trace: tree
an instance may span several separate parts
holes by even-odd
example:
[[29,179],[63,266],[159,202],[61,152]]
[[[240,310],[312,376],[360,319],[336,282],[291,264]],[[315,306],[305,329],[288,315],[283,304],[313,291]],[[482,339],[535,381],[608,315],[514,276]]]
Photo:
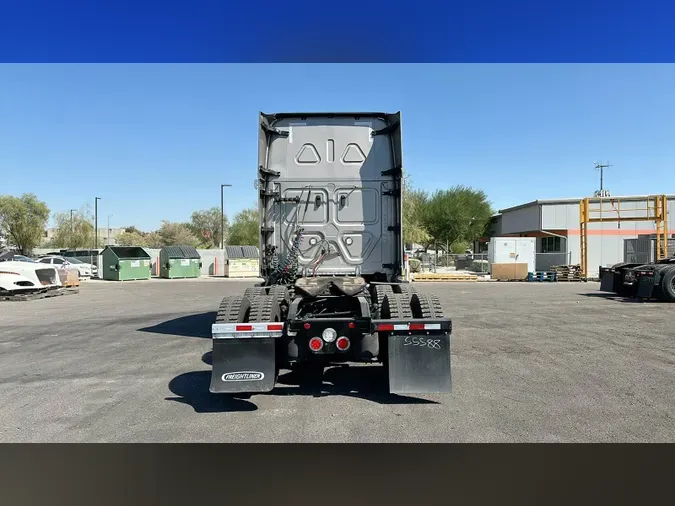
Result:
[[7,242],[17,247],[21,254],[26,254],[41,243],[49,217],[50,211],[46,204],[39,200],[33,193],[25,193],[21,197],[7,196],[0,196],[0,229],[7,237]]
[[51,247],[73,249],[91,247],[94,242],[94,227],[90,219],[86,216],[84,211],[79,212],[71,214],[67,212],[55,213],[56,230],[50,243]]
[[146,235],[135,229],[135,227],[128,227],[125,231],[118,236],[116,240],[117,244],[121,246],[138,246],[142,247],[147,246]]
[[[190,230],[186,224],[163,221],[161,227],[157,232],[161,246],[178,245],[188,245],[198,247],[200,242],[198,237],[195,236]],[[154,238],[151,234],[147,234],[151,237],[146,236],[147,242],[154,242]],[[157,246],[148,244],[152,248]]]
[[446,190],[438,190],[432,194],[423,206],[422,221],[432,240],[441,243],[455,244],[462,241],[471,242],[483,236],[493,213],[491,206],[484,192],[460,185]]
[[402,213],[403,223],[403,240],[406,245],[411,245],[414,243],[423,243],[428,242],[430,238],[422,220],[423,209],[425,204],[428,199],[428,193],[422,190],[417,190],[413,188],[411,178],[406,174],[403,179]]
[[229,224],[226,216],[222,215],[219,207],[213,207],[207,210],[197,211],[192,213],[188,227],[192,234],[198,238],[202,247],[209,248],[220,247],[221,243],[221,221],[224,217],[224,227],[225,237],[227,238]]
[[259,241],[258,208],[255,206],[248,209],[244,209],[235,216],[232,224],[229,229],[228,244],[235,245],[258,245]]

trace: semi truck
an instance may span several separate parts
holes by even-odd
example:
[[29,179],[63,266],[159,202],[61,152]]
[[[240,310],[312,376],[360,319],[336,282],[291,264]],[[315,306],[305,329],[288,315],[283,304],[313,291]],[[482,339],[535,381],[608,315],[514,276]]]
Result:
[[439,298],[406,281],[402,227],[403,162],[400,113],[260,113],[258,124],[258,164],[255,185],[258,194],[260,277],[264,280],[241,294],[223,297],[212,330],[212,370],[209,392],[237,396],[273,391],[280,369],[292,369],[316,378],[330,365],[361,362],[385,369],[391,394],[450,393],[452,320],[445,316]]
[[600,267],[599,274],[601,283],[600,290],[606,292],[615,293],[621,296],[626,297],[645,299],[655,299],[668,302],[675,302],[675,257],[671,257],[645,264],[623,262],[607,267]]

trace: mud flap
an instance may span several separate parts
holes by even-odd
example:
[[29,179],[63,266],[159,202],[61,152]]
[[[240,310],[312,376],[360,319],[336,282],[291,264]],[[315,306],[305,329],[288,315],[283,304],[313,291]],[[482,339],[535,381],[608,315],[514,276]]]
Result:
[[403,333],[397,332],[388,334],[388,365],[389,389],[391,393],[402,394],[447,393],[452,392],[451,369],[451,332],[438,332],[411,331]]
[[[276,340],[281,336],[281,332],[267,330],[268,323],[257,324],[213,324],[213,344],[211,381],[209,389],[211,393],[251,393],[268,392],[274,389],[276,381]],[[277,328],[280,324],[271,324]],[[246,330],[236,330],[237,327]]]
[[637,288],[636,297],[641,298],[652,298],[655,286],[654,285],[654,280],[653,276],[640,276],[638,280],[638,286]]
[[616,293],[617,289],[614,285],[615,285],[615,281],[616,277],[614,271],[609,270],[605,270],[601,267],[601,278],[600,291],[607,292],[612,292]]

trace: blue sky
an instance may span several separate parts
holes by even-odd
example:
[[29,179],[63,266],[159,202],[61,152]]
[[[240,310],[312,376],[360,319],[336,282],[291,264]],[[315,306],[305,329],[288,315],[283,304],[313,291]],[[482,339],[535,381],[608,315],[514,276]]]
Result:
[[257,161],[257,112],[368,110],[403,112],[404,163],[416,186],[431,190],[461,184],[484,189],[497,209],[540,198],[589,196],[599,185],[599,173],[593,169],[593,161],[609,161],[613,166],[606,172],[605,185],[614,195],[675,192],[675,65],[513,64],[360,65],[96,64],[46,65],[0,65],[0,194],[36,193],[55,212],[81,208],[98,196],[100,227],[111,213],[111,226],[135,225],[148,231],[159,226],[161,220],[186,221],[192,211],[220,205],[219,184],[234,184],[226,192],[226,212],[230,215],[255,202],[254,180]]

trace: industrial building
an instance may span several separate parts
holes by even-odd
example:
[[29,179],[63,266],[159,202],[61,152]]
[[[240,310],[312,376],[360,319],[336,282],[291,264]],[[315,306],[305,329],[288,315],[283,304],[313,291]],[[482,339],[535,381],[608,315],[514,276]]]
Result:
[[[657,253],[644,251],[644,244],[649,244],[650,250],[655,248],[657,233],[662,239],[668,238],[668,257],[675,253],[675,220],[674,209],[675,195],[653,196],[637,196],[603,197],[538,200],[501,210],[494,216],[489,228],[489,236],[483,240],[479,247],[483,251],[490,236],[536,237],[536,271],[545,271],[553,265],[570,265],[583,264],[583,247],[585,242],[587,273],[588,277],[596,277],[600,266],[605,266],[632,259],[639,251],[646,253],[641,257],[646,262],[654,259]],[[582,213],[585,209],[586,218]]]

